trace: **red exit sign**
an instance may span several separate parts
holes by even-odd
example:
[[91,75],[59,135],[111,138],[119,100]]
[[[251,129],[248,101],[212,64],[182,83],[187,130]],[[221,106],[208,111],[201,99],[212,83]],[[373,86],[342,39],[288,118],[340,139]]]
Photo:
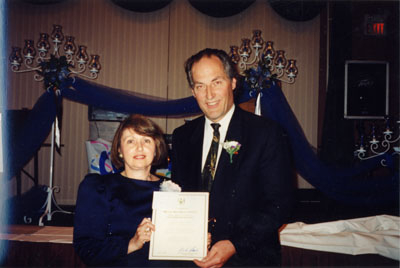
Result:
[[364,22],[364,34],[370,36],[385,36],[387,31],[386,28],[386,20],[385,16],[379,15],[365,15]]

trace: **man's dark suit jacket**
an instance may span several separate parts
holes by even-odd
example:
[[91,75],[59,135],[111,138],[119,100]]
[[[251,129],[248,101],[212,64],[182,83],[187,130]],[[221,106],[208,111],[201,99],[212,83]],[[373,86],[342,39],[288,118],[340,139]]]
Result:
[[[230,240],[235,247],[237,252],[226,265],[231,266],[276,266],[280,264],[280,246],[278,234],[278,230],[287,219],[291,206],[293,195],[294,175],[288,139],[284,132],[275,122],[242,110],[237,105],[228,128],[225,141],[237,141],[242,145],[237,154],[233,155],[233,160],[230,164],[229,153],[222,149],[210,195],[209,217],[217,220],[209,230],[212,235],[212,243],[222,240]],[[176,129],[173,134],[172,153],[172,179],[180,185],[184,191],[198,191],[202,190],[201,165],[205,118],[202,116]]]

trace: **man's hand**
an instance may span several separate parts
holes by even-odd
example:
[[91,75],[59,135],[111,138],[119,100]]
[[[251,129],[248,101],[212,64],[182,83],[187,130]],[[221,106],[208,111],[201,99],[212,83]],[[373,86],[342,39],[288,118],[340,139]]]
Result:
[[208,253],[206,257],[201,260],[194,260],[194,263],[198,266],[204,268],[219,268],[223,266],[236,252],[236,250],[233,244],[228,240],[222,240],[214,244],[210,251]]

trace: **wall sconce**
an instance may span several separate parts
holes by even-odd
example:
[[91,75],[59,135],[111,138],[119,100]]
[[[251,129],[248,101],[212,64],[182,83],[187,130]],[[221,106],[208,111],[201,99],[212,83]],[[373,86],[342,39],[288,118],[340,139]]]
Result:
[[71,59],[72,55],[73,56],[76,51],[76,45],[74,43],[74,37],[72,36],[66,36],[66,41],[63,49],[64,49],[65,54],[66,54],[68,59]]
[[[384,122],[385,126],[379,126],[374,122],[368,126],[370,134],[369,135],[368,140],[366,140],[366,136],[365,125],[363,121],[359,122],[357,126],[359,134],[359,143],[354,153],[360,160],[365,160],[373,158],[384,154],[389,153],[393,155],[400,155],[400,121],[397,121],[397,131],[395,131],[396,127],[392,128],[389,123],[389,117],[386,117]],[[382,166],[386,166],[385,159],[381,161]],[[385,130],[380,133],[377,129],[381,129]]]
[[275,55],[275,51],[273,47],[273,42],[271,41],[267,41],[266,46],[264,52],[264,58],[268,60],[268,61],[272,61],[274,59]]
[[250,39],[248,39],[244,38],[243,40],[242,38],[242,43],[240,48],[239,51],[240,56],[246,59],[249,57],[252,51],[251,47],[250,46]]
[[79,46],[78,52],[76,56],[76,58],[78,61],[78,63],[83,65],[84,64],[88,61],[89,58],[87,53],[86,50],[86,46]]
[[261,31],[259,30],[254,30],[253,32],[252,43],[253,47],[258,48],[262,48],[262,47],[264,43],[264,41],[261,36]]
[[39,51],[39,54],[44,58],[46,54],[46,53],[50,48],[50,44],[48,40],[48,36],[49,37],[47,33],[40,33],[40,37],[38,43],[37,42],[37,47]]
[[275,65],[278,76],[279,77],[281,77],[282,76],[284,71],[282,70],[285,68],[287,61],[284,54],[285,52],[282,50],[278,50],[277,53],[277,55],[275,59]]
[[23,50],[23,54],[27,59],[31,59],[35,57],[36,55],[36,51],[34,47],[34,41],[32,40],[25,40],[25,45]]
[[51,35],[51,39],[52,37],[54,43],[58,44],[62,42],[64,38],[64,36],[62,32],[62,27],[59,25],[53,25],[53,30]]
[[99,61],[99,57],[101,56],[97,55],[91,55],[91,59],[89,65],[88,64],[89,68],[89,71],[93,73],[98,73],[101,68],[100,62]]
[[[89,60],[86,50],[86,46],[80,45],[77,54],[76,51],[77,51],[73,36],[65,36],[62,32],[62,26],[58,25],[53,25],[53,30],[50,36],[51,40],[50,44],[49,39],[49,35],[46,33],[40,33],[36,48],[37,47],[38,52],[37,54],[33,40],[25,40],[25,45],[21,53],[21,48],[13,46],[9,59],[12,71],[17,73],[28,72],[35,72],[34,77],[35,81],[43,81],[45,77],[39,73],[44,73],[43,67],[45,63],[50,61],[50,59],[60,61],[60,57],[65,56],[68,67],[68,77],[72,74],[92,79],[96,79],[101,68],[98,55],[93,55],[94,60],[91,61],[92,64],[87,68],[86,66]],[[53,52],[49,54],[52,42]],[[89,68],[88,75],[84,72]],[[75,60],[79,63],[75,66]],[[63,46],[62,46],[64,39],[66,40]],[[64,50],[60,50],[61,45]],[[63,55],[59,54],[63,51]],[[76,52],[76,57],[74,58]]]
[[296,63],[296,60],[291,59],[289,60],[288,61],[288,65],[286,71],[288,77],[291,78],[295,78],[297,76],[298,70],[295,63]]
[[247,38],[243,38],[240,48],[237,46],[231,46],[229,55],[234,63],[238,65],[240,74],[244,75],[244,72],[250,68],[257,68],[258,63],[261,61],[265,62],[272,75],[275,75],[280,81],[291,84],[294,83],[298,73],[298,69],[296,65],[296,60],[292,59],[287,60],[285,57],[285,50],[279,50],[275,52],[272,41],[264,41],[260,34],[263,33],[259,30],[253,30],[253,35],[251,40]]
[[12,51],[9,58],[12,70],[15,72],[16,71],[18,71],[19,67],[21,64],[23,60],[21,54],[21,48],[17,47],[12,47]]

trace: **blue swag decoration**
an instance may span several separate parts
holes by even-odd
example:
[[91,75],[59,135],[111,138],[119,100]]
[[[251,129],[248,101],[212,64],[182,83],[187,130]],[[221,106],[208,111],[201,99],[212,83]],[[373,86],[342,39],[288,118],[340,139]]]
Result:
[[[247,71],[245,79],[239,79],[236,100],[237,104],[245,102],[261,93],[261,107],[262,115],[266,116],[279,123],[287,132],[291,145],[296,169],[300,175],[316,188],[329,197],[338,201],[350,204],[358,205],[379,206],[393,204],[398,204],[399,194],[399,172],[389,165],[390,175],[383,177],[370,177],[367,173],[380,165],[381,159],[386,159],[386,163],[394,163],[390,155],[386,154],[376,158],[364,161],[353,167],[344,169],[328,166],[321,162],[313,151],[304,134],[301,127],[296,118],[278,84],[267,68],[261,64],[257,69]],[[56,114],[57,108],[63,97],[76,102],[122,113],[138,113],[149,116],[185,116],[197,114],[201,112],[194,97],[190,97],[174,100],[167,100],[108,87],[84,80],[77,77],[71,79],[63,75],[58,77],[57,81],[61,94],[56,94],[54,90],[47,90],[38,100],[31,111],[29,117],[20,133],[16,143],[11,145],[14,158],[11,162],[10,169],[10,178],[26,165],[47,137],[49,133]],[[26,133],[30,133],[30,138],[26,140]],[[55,102],[54,98],[61,100]]]

